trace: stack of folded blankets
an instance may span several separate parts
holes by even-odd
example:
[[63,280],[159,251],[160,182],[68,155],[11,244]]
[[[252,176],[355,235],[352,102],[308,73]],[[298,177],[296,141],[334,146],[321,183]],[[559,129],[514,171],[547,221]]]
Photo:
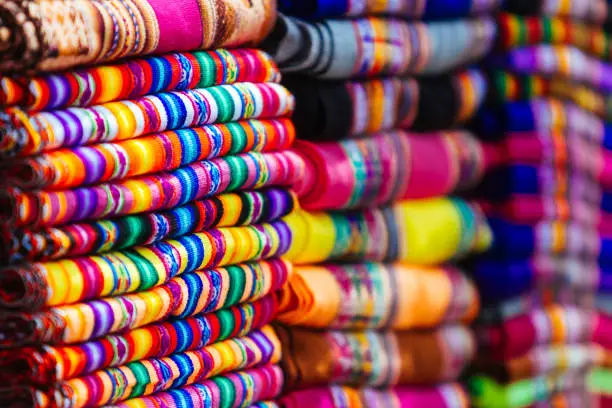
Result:
[[[302,209],[285,218],[294,239],[286,257],[295,264],[294,273],[281,293],[277,329],[283,348],[281,363],[286,384],[281,404],[288,408],[313,407],[468,407],[470,401],[457,379],[474,355],[476,343],[468,324],[478,315],[479,301],[474,285],[461,271],[447,262],[488,248],[491,232],[478,206],[458,198],[446,197],[476,184],[489,165],[487,151],[473,135],[456,127],[470,119],[486,96],[485,77],[476,69],[457,69],[482,57],[494,42],[495,25],[485,14],[496,7],[495,2],[331,1],[280,1],[280,14],[275,27],[263,45],[283,71],[283,82],[297,99],[293,117],[298,138],[293,150],[305,161],[305,171],[295,187]],[[456,21],[422,22],[421,19],[456,19]]]
[[612,399],[612,238],[612,117],[610,93],[612,89],[612,8],[607,0],[532,1],[508,0],[498,18],[499,36],[496,50],[487,61],[491,87],[488,106],[480,112],[475,124],[479,134],[498,149],[498,167],[486,176],[479,193],[485,200],[494,238],[492,249],[474,264],[474,277],[481,293],[483,308],[478,330],[481,347],[471,383],[473,402],[476,407],[526,407],[553,401],[558,406],[585,407],[610,406]]
[[304,165],[299,155],[289,150],[296,133],[289,117],[294,107],[294,97],[281,85],[277,67],[264,52],[248,48],[224,50],[217,47],[252,46],[264,38],[275,23],[275,3],[267,0],[172,0],[79,0],[1,1],[0,62],[3,110],[0,114],[1,198],[2,230],[0,288],[0,406],[5,407],[224,407],[269,406],[282,388],[280,339],[270,325],[279,307],[278,291],[291,275],[291,264],[280,258],[291,246],[291,230],[282,218],[298,207],[295,195],[287,187],[303,177]]

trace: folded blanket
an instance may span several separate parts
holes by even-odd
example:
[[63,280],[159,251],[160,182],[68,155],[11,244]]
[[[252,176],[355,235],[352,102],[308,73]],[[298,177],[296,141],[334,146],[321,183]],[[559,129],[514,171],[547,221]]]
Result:
[[94,143],[118,141],[158,132],[254,118],[273,118],[290,115],[295,104],[293,97],[282,85],[275,83],[256,83],[244,82],[182,91],[164,92],[129,100],[124,100],[86,107],[74,107],[42,112],[28,113],[16,107],[0,111],[0,124],[4,128],[0,140],[0,157],[27,156],[64,147],[75,147]]
[[276,1],[257,0],[246,2],[239,0],[181,0],[169,2],[162,0],[110,0],[101,3],[93,0],[65,0],[19,1],[10,0],[3,3],[0,9],[3,19],[4,31],[0,48],[0,70],[58,70],[75,66],[119,59],[131,56],[236,46],[257,43],[266,36],[274,22]]
[[612,20],[612,13],[608,0],[571,0],[560,3],[558,0],[505,0],[503,6],[504,10],[520,15],[540,15],[566,17],[577,20],[583,20],[600,25],[608,26]]
[[501,385],[494,380],[488,377],[474,377],[469,380],[469,386],[472,405],[477,408],[527,408],[539,402],[547,402],[555,394],[561,391],[570,391],[578,389],[583,389],[586,381],[584,375],[573,373],[551,376],[541,376],[517,381],[507,385]]
[[611,398],[612,394],[612,371],[608,368],[595,368],[589,372],[587,379],[589,388],[589,391],[597,394],[601,394]]
[[581,134],[568,130],[561,130],[553,129],[549,131],[517,132],[510,132],[506,134],[506,138],[500,146],[501,154],[506,162],[517,162],[522,164],[535,165],[541,164],[554,167],[559,169],[568,168],[573,171],[580,172],[588,176],[601,184],[602,188],[612,190],[612,151],[605,149],[600,145],[594,143]]
[[[258,401],[277,397],[282,392],[283,382],[283,374],[279,366],[273,365],[267,365],[258,368],[221,375],[195,384],[164,392],[160,392],[149,397],[136,398],[117,404],[116,408],[142,408],[175,407],[181,406],[190,407],[225,408],[242,408]],[[254,404],[251,408],[267,408],[278,407],[275,405],[264,405]]]
[[507,13],[501,13],[498,17],[498,43],[501,49],[505,50],[542,44],[559,45],[570,45],[603,60],[609,60],[612,56],[612,36],[598,27],[580,22],[556,17],[536,16],[525,17]]
[[98,371],[90,375],[62,382],[46,393],[52,406],[60,408],[80,408],[112,404],[132,398],[146,396],[171,389],[199,383],[206,379],[229,372],[253,368],[258,366],[279,363],[281,347],[279,339],[270,325],[245,336],[216,343],[191,351],[174,354],[168,357],[136,361],[119,367]]
[[41,386],[52,386],[56,383],[96,372],[111,367],[117,367],[128,363],[145,359],[165,357],[173,354],[200,349],[210,344],[232,338],[243,336],[270,323],[275,317],[278,307],[277,297],[272,294],[259,300],[211,313],[205,313],[183,319],[175,319],[108,336],[95,340],[71,346],[57,346],[43,345],[11,349],[0,350],[0,361],[3,367],[0,377],[1,384],[16,386],[25,383]]
[[552,130],[569,131],[578,133],[598,145],[603,146],[607,149],[612,149],[612,125],[604,122],[592,113],[587,111],[572,103],[562,101],[552,98],[535,98],[527,101],[509,102],[490,108],[485,108],[477,115],[476,124],[479,130],[477,134],[481,137],[486,139],[505,137],[508,132],[516,132],[539,131],[548,132]]
[[546,344],[579,343],[590,340],[598,335],[593,333],[604,329],[598,329],[591,311],[570,306],[552,305],[542,309],[531,310],[529,314],[518,316],[495,326],[479,327],[475,328],[483,356],[488,355],[499,360],[520,357],[536,346]]
[[505,361],[495,362],[484,358],[480,359],[476,358],[474,371],[488,375],[501,383],[513,382],[543,375],[557,375],[563,373],[580,373],[593,366],[612,367],[612,352],[605,350],[602,346],[585,343],[584,344],[541,346],[536,347],[523,356]]
[[459,322],[470,323],[478,312],[478,295],[472,283],[458,270],[451,267],[415,267],[399,264],[388,265],[371,263],[362,264],[311,266],[298,267],[281,293],[280,307],[278,320],[287,324],[319,328],[345,329],[388,328],[399,330],[434,327],[449,322]]
[[283,396],[281,402],[284,408],[300,408],[307,407],[334,408],[338,407],[349,408],[363,408],[382,407],[389,408],[412,407],[451,408],[465,408],[469,407],[468,397],[462,386],[451,383],[442,385],[427,387],[405,386],[397,386],[389,389],[361,388],[352,388],[340,386],[332,386],[295,391]]
[[162,132],[139,138],[72,148],[64,148],[32,157],[8,161],[0,165],[0,176],[7,184],[25,189],[43,188],[62,189],[93,184],[171,170],[199,161],[250,152],[266,152],[284,150],[291,146],[295,138],[295,130],[289,118],[259,120],[255,119],[224,124],[215,124]]
[[41,344],[54,345],[71,344],[88,341],[110,334],[125,332],[169,319],[182,319],[199,314],[205,314],[242,303],[255,301],[282,288],[292,271],[292,265],[288,262],[278,259],[231,266],[181,275],[160,286],[136,293],[64,306],[52,307],[37,313],[5,313],[0,316],[1,347],[11,347],[29,345],[35,346]]
[[397,200],[443,196],[475,186],[491,164],[487,149],[469,132],[453,131],[425,134],[414,134],[399,130],[377,133],[371,137],[318,144],[302,141],[297,141],[293,150],[304,160],[305,170],[303,177],[297,180],[294,187],[304,208],[314,210],[340,209],[379,206]]
[[367,0],[358,2],[343,0],[279,0],[279,11],[292,16],[308,19],[315,19],[345,17],[354,17],[370,15],[389,15],[412,19],[436,20],[441,19],[454,19],[471,15],[490,13],[497,9],[502,1],[496,0],[456,0],[452,1],[444,0],[430,0],[419,2],[411,0],[401,0],[397,1],[387,0]]
[[285,221],[276,221],[269,224],[214,229],[152,244],[96,255],[5,268],[0,275],[0,306],[21,310],[39,310],[46,306],[59,306],[92,299],[142,291],[166,283],[173,277],[190,272],[284,255],[291,245],[291,232]]
[[496,29],[493,19],[487,18],[437,23],[408,22],[390,18],[362,18],[354,20],[328,20],[316,23],[305,22],[295,18],[279,15],[274,29],[268,38],[261,44],[262,48],[270,53],[284,73],[302,73],[326,79],[348,79],[355,77],[392,76],[423,73],[428,74],[441,73],[476,60],[485,55],[493,46]]
[[339,140],[348,136],[353,136],[397,128],[423,131],[449,129],[470,119],[483,102],[487,91],[487,83],[483,73],[475,68],[448,75],[436,76],[432,78],[396,78],[374,79],[363,81],[322,81],[304,76],[284,76],[283,83],[295,97],[296,103],[292,119],[296,126],[297,134],[300,139],[315,140]]
[[[121,215],[136,214],[177,207],[199,199],[237,190],[250,190],[273,186],[289,186],[301,177],[304,172],[304,160],[292,150],[266,153],[251,152],[243,154],[196,162],[172,171],[72,189],[54,190],[23,191],[17,188],[8,188],[0,191],[0,198],[4,204],[0,211],[0,217],[11,227],[27,227],[32,228],[58,225],[87,220],[97,220]],[[69,205],[78,202],[79,206]]]
[[309,213],[305,211],[297,211],[284,218],[291,232],[292,244],[285,257],[298,265],[318,263],[329,260],[391,262],[398,261],[416,265],[437,265],[466,255],[471,252],[480,252],[489,247],[491,238],[488,226],[478,207],[459,199],[447,198],[435,198],[431,199],[395,202],[392,206],[379,209],[371,208],[356,212]]
[[488,259],[479,260],[472,269],[472,277],[478,288],[484,304],[506,300],[517,297],[529,291],[552,285],[563,286],[576,291],[592,293],[598,291],[604,293],[612,293],[612,268],[607,265],[601,266],[587,256],[560,256],[538,255],[531,258],[519,259],[507,259],[495,257]]
[[[558,255],[585,260],[584,266],[589,265],[595,266],[599,263],[605,270],[612,265],[612,235],[601,232],[595,229],[575,222],[551,221],[546,221],[533,225],[511,223],[499,218],[489,219],[493,234],[493,244],[487,254],[496,259],[503,259],[520,260],[543,255]],[[587,277],[585,268],[585,278]]]
[[475,341],[470,330],[462,326],[449,326],[430,332],[412,331],[403,332],[349,331],[310,331],[306,329],[292,328],[282,326],[276,329],[283,348],[281,366],[284,370],[286,391],[327,385],[370,386],[379,388],[401,384],[427,385],[455,380],[474,355],[476,346]]
[[139,214],[104,220],[69,224],[64,226],[33,229],[0,228],[0,243],[0,262],[6,264],[16,264],[22,261],[42,261],[93,254],[122,249],[137,245],[147,245],[163,240],[203,231],[216,227],[227,227],[248,225],[274,221],[290,213],[299,207],[296,195],[291,190],[280,188],[270,188],[261,190],[229,193],[197,200],[169,210]]
[[[551,77],[539,75],[524,75],[503,71],[494,71],[489,77],[490,91],[489,97],[496,103],[505,103],[509,101],[521,101],[546,97],[557,98],[571,102],[583,109],[596,114],[606,121],[612,121],[612,98],[608,93],[604,93],[587,86],[575,83],[567,79],[556,77]],[[299,106],[299,102],[296,106],[296,112]]]
[[232,50],[216,49],[218,50],[176,53],[136,59],[118,63],[36,76],[0,76],[0,107],[19,106],[29,111],[52,110],[71,106],[84,107],[109,102],[135,98],[155,93],[208,87],[239,82],[280,82],[280,74],[275,64],[266,53],[255,49],[236,49]]
[[504,69],[523,74],[540,74],[560,77],[591,86],[603,92],[608,93],[612,90],[612,64],[589,55],[577,47],[566,45],[547,45],[543,44],[512,49],[502,54],[493,54],[487,58],[488,65],[495,69]]

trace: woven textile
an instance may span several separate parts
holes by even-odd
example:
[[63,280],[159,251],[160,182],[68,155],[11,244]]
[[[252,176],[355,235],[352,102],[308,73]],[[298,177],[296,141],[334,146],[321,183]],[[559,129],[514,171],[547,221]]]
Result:
[[[197,162],[169,172],[110,182],[94,186],[63,190],[22,191],[16,188],[10,188],[0,193],[6,204],[0,214],[13,227],[40,227],[57,225],[86,220],[98,220],[103,218],[121,215],[135,214],[176,207],[203,198],[226,192],[257,189],[272,186],[288,186],[300,178],[304,171],[304,163],[301,157],[291,150],[266,153],[252,152]],[[80,206],[69,205],[78,202]]]
[[211,51],[200,51],[189,53],[175,53],[159,56],[130,60],[126,62],[30,77],[20,76],[0,76],[0,106],[20,106],[29,111],[51,110],[72,106],[82,107],[127,99],[132,99],[146,95],[162,92],[211,87],[215,85],[230,84],[238,82],[280,82],[279,70],[269,56],[263,52],[255,49],[240,49],[230,50],[218,49]]
[[162,0],[113,0],[102,2],[90,0],[39,0],[11,1],[3,2],[1,9],[6,31],[3,35],[0,70],[20,70],[24,69],[53,70],[146,54],[237,46],[256,43],[266,36],[274,22],[276,2],[260,0],[246,2],[239,0],[182,0],[170,2]]
[[356,212],[332,213],[309,213],[305,211],[296,211],[284,219],[292,233],[292,244],[285,257],[298,265],[312,264],[330,260],[390,262],[396,261],[405,262],[415,265],[435,265],[464,256],[471,252],[479,252],[489,247],[491,238],[488,225],[477,207],[459,199],[445,198],[436,198],[423,200],[401,201],[383,209],[368,209]]
[[384,387],[399,384],[427,385],[456,379],[466,365],[474,356],[476,344],[470,330],[461,326],[447,326],[435,331],[380,332],[370,331],[310,331],[306,329],[279,327],[278,334],[283,348],[281,365],[285,374],[286,390],[302,389],[315,386],[338,385]]
[[475,318],[478,311],[478,295],[472,283],[459,271],[451,267],[424,268],[397,264],[389,265],[370,263],[360,264],[312,266],[298,267],[281,293],[281,302],[278,320],[287,324],[319,328],[346,329],[379,328],[408,329],[434,327],[443,323],[461,321],[468,323]]
[[45,306],[57,306],[75,303],[80,301],[141,291],[166,283],[175,276],[195,271],[283,255],[292,244],[290,227],[283,221],[276,221],[270,224],[214,229],[152,244],[98,255],[23,265],[5,269],[0,278],[0,305],[11,308],[36,310]]
[[549,98],[535,98],[528,101],[510,102],[500,105],[495,108],[484,108],[476,121],[479,128],[478,136],[485,138],[499,138],[509,132],[524,132],[528,131],[549,132],[553,130],[565,130],[579,133],[589,140],[608,149],[612,149],[612,126],[600,119],[595,115],[571,103]]
[[267,152],[288,149],[295,139],[295,130],[290,120],[284,119],[257,120],[257,119],[162,132],[140,138],[111,143],[103,143],[69,149],[65,148],[34,157],[8,162],[4,167],[0,166],[0,176],[11,185],[22,188],[44,188],[61,189],[93,184],[175,169],[199,161],[250,152]]
[[464,131],[453,131],[428,134],[415,134],[397,130],[376,134],[368,138],[316,144],[298,141],[293,149],[305,162],[304,176],[297,181],[294,187],[304,208],[312,210],[355,208],[385,205],[394,200],[422,198],[441,196],[464,190],[477,184],[490,164],[488,152],[472,134]]
[[567,372],[580,372],[594,365],[610,367],[612,363],[612,353],[599,346],[586,343],[582,344],[544,346],[536,347],[523,356],[502,362],[493,362],[489,360],[476,361],[476,369],[501,382],[506,383],[543,375],[552,375]]
[[277,296],[269,295],[260,300],[221,310],[214,313],[206,313],[183,319],[174,319],[91,341],[71,346],[56,346],[44,345],[13,349],[0,350],[0,357],[3,367],[0,377],[2,384],[18,385],[24,382],[41,386],[50,386],[57,382],[93,373],[98,370],[119,366],[144,359],[165,357],[173,354],[202,348],[210,344],[232,338],[244,336],[252,331],[263,327],[274,319],[278,307]]
[[158,132],[235,121],[252,118],[274,118],[289,115],[293,109],[294,99],[284,87],[275,83],[255,83],[245,82],[190,90],[160,93],[129,100],[125,100],[87,107],[77,107],[33,113],[28,113],[16,107],[0,111],[0,123],[4,128],[0,144],[0,156],[26,156],[63,147],[73,147],[96,143],[118,141]]
[[499,44],[502,49],[508,49],[543,44],[572,45],[603,60],[609,60],[612,56],[612,37],[598,27],[566,19],[537,16],[523,17],[503,12],[498,18],[498,26]]
[[314,388],[292,392],[281,399],[284,408],[300,408],[314,406],[322,408],[365,408],[380,407],[391,408],[412,407],[465,408],[469,407],[468,397],[462,387],[457,384],[446,384],[444,385],[428,387],[398,386],[389,389],[381,390],[373,388],[364,388],[358,389],[339,386],[332,386],[324,388]]
[[278,10],[288,15],[309,19],[333,18],[342,17],[353,17],[371,15],[391,15],[405,18],[430,20],[441,19],[450,19],[473,15],[489,13],[497,9],[501,2],[497,0],[460,0],[456,1],[440,0],[417,1],[411,0],[367,0],[358,2],[346,0],[279,0]]
[[106,220],[69,224],[64,226],[35,229],[20,229],[6,228],[0,239],[4,245],[0,247],[0,261],[13,264],[23,260],[34,261],[53,260],[61,258],[92,254],[127,248],[136,245],[148,245],[165,239],[174,238],[216,227],[226,227],[246,225],[274,221],[290,213],[299,207],[296,195],[290,190],[278,188],[262,189],[264,190],[229,193],[201,199],[169,210],[139,214]]
[[608,368],[598,368],[591,370],[587,378],[588,383],[590,391],[596,393],[600,393],[606,395],[608,398],[612,396],[612,371]]
[[608,25],[612,20],[610,5],[606,0],[572,0],[561,2],[557,0],[539,0],[535,1],[527,0],[509,0],[504,2],[503,8],[512,13],[531,16],[536,15],[567,17],[577,20],[584,20],[601,25]]
[[578,388],[584,388],[586,380],[583,375],[572,373],[567,374],[551,376],[540,376],[514,382],[507,385],[502,385],[487,377],[474,377],[470,379],[469,386],[471,393],[473,406],[477,408],[481,407],[526,408],[538,402],[544,402],[548,400],[555,394],[561,391],[572,390]]
[[[569,80],[557,77],[552,78],[539,75],[524,75],[501,71],[494,71],[490,76],[491,92],[495,101],[499,102],[528,100],[534,98],[551,97],[569,101],[586,110],[594,113],[607,121],[612,121],[612,98],[606,93],[601,92],[584,85],[577,84]],[[299,103],[295,106],[298,111]]]
[[154,393],[197,383],[220,374],[252,368],[260,365],[275,364],[280,360],[280,341],[270,325],[242,337],[223,341],[202,348],[157,359],[147,359],[130,363],[120,367],[99,371],[93,374],[59,383],[54,391],[47,394],[52,406],[60,408],[80,408],[92,406],[103,406],[132,398],[150,395]]
[[311,23],[280,15],[270,36],[261,46],[270,53],[284,73],[302,73],[326,79],[345,79],[355,77],[390,76],[423,73],[430,74],[441,73],[476,60],[486,54],[493,44],[496,28],[492,19],[487,18],[438,23],[410,23],[397,19],[364,18],[353,20],[329,20],[318,23]]
[[[283,385],[283,372],[277,365],[268,365],[262,367],[244,371],[239,371],[228,374],[217,376],[193,385],[183,387],[165,392],[161,392],[149,397],[135,398],[119,404],[116,408],[149,408],[185,406],[185,407],[238,408],[247,407],[255,401],[277,397],[281,392]],[[269,408],[275,405],[254,405],[253,408]]]
[[2,346],[36,345],[41,343],[52,344],[71,344],[92,340],[109,334],[120,333],[172,318],[185,318],[202,313],[209,313],[245,302],[253,302],[283,287],[292,271],[292,265],[288,262],[278,259],[236,265],[185,274],[157,287],[132,294],[95,300],[84,303],[55,307],[34,314],[24,313],[3,314],[0,320],[0,328],[2,336]]
[[552,75],[564,78],[591,86],[603,92],[610,92],[612,88],[612,64],[593,57],[576,47],[565,45],[543,45],[529,46],[510,50],[503,54],[496,54],[489,57],[489,62],[493,68],[506,69],[523,74],[533,74]]
[[339,140],[347,136],[353,136],[397,128],[410,129],[421,131],[449,129],[468,120],[481,105],[487,92],[487,82],[483,73],[475,68],[448,75],[436,76],[432,78],[390,78],[361,81],[322,81],[304,76],[284,76],[283,83],[295,97],[296,104],[292,119],[295,123],[298,137],[307,140]]

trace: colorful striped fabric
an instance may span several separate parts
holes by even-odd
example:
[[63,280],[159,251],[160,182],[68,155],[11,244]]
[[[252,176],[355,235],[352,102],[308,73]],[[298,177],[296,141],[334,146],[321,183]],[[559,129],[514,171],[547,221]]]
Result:
[[554,16],[565,17],[576,20],[583,20],[607,27],[612,20],[612,16],[610,4],[607,0],[571,0],[560,2],[557,0],[540,0],[536,1],[514,0],[506,0],[503,5],[504,10],[520,15],[525,15],[530,16],[535,15]]
[[144,213],[106,220],[69,224],[64,226],[35,229],[7,229],[0,237],[0,241],[4,243],[0,248],[0,262],[15,264],[23,260],[32,261],[56,260],[65,257],[72,257],[99,253],[127,248],[136,245],[148,245],[165,239],[174,238],[216,227],[232,227],[274,221],[290,213],[299,207],[296,195],[291,190],[280,188],[271,188],[262,190],[228,193],[201,199],[165,211]]
[[478,295],[474,286],[460,271],[451,267],[415,267],[399,264],[390,265],[370,263],[312,266],[298,267],[282,291],[278,320],[286,324],[319,328],[341,329],[390,328],[397,330],[434,327],[444,323],[461,321],[467,323],[471,322],[478,312]]
[[[190,407],[225,408],[239,408],[246,407],[259,400],[274,398],[281,393],[283,385],[283,374],[281,368],[275,365],[267,365],[262,367],[244,371],[239,371],[219,376],[194,384],[165,392],[161,392],[149,397],[135,398],[116,405],[117,408],[142,408],[175,407],[181,406]],[[262,407],[256,403],[253,408]],[[270,408],[268,404],[262,408]]]
[[485,138],[499,138],[509,132],[525,132],[529,131],[548,132],[552,130],[564,130],[578,133],[599,145],[603,146],[607,149],[612,149],[612,126],[600,119],[595,115],[571,103],[552,98],[535,98],[528,101],[508,102],[500,105],[495,108],[484,108],[478,116],[477,123],[479,129],[478,136]]
[[253,368],[260,365],[275,364],[279,362],[281,347],[279,340],[271,326],[266,326],[260,330],[256,330],[245,336],[212,344],[202,348],[157,359],[146,359],[130,363],[125,365],[96,372],[90,375],[62,382],[48,395],[52,405],[59,408],[80,408],[113,404],[127,399],[150,395],[162,391],[202,382],[206,379],[229,372]]
[[495,362],[484,359],[475,363],[477,371],[504,383],[517,381],[543,375],[551,375],[569,372],[581,372],[592,366],[612,367],[612,353],[597,345],[585,343],[583,344],[574,344],[546,346],[540,346],[536,347],[523,356],[502,362]]
[[416,1],[412,0],[371,0],[359,1],[337,0],[280,0],[278,7],[280,11],[288,15],[309,19],[314,19],[363,16],[370,15],[389,15],[412,19],[434,20],[441,19],[454,19],[471,15],[490,13],[497,9],[502,1],[496,0],[461,0],[457,1],[439,0]]
[[290,115],[294,106],[294,100],[291,94],[281,85],[274,83],[252,83],[246,82],[189,90],[154,94],[131,100],[125,100],[81,108],[77,107],[29,114],[19,108],[10,108],[0,112],[0,123],[4,129],[3,137],[0,141],[0,156],[27,156],[64,147],[75,147],[94,143],[118,141],[158,132],[254,118],[274,118]]
[[[490,91],[494,95],[494,99],[499,102],[528,100],[534,98],[551,97],[569,101],[586,110],[596,114],[606,121],[612,121],[612,98],[606,93],[601,92],[584,85],[577,84],[566,79],[555,77],[551,78],[546,76],[536,75],[523,75],[500,71],[494,71],[491,75],[490,81],[491,87]],[[299,109],[299,102],[296,106],[296,113]]]
[[[197,162],[169,172],[110,182],[94,186],[63,190],[23,191],[17,188],[8,188],[2,194],[5,205],[0,215],[12,227],[38,227],[51,226],[86,220],[96,220],[121,215],[135,214],[176,207],[203,198],[226,192],[257,189],[272,186],[287,186],[292,184],[304,174],[304,160],[292,150],[266,153],[252,152]],[[79,206],[73,206],[69,203],[79,203]]]
[[0,359],[3,363],[3,369],[0,375],[1,384],[18,385],[23,382],[40,386],[51,386],[57,382],[89,374],[111,367],[117,367],[131,362],[145,359],[165,357],[177,353],[200,349],[210,344],[232,338],[244,336],[253,331],[263,327],[274,319],[279,306],[276,295],[268,295],[260,300],[221,310],[214,313],[206,313],[183,319],[169,320],[96,340],[70,346],[56,346],[44,345],[13,349],[0,350]]
[[499,29],[498,36],[498,43],[504,50],[541,44],[562,45],[572,45],[602,60],[609,60],[612,56],[612,37],[598,27],[575,21],[554,17],[533,16],[525,17],[501,12],[497,21]]
[[475,340],[470,330],[462,326],[446,326],[434,331],[380,332],[372,331],[310,331],[306,329],[279,327],[277,331],[283,348],[281,366],[284,370],[286,391],[329,385],[367,386],[382,388],[399,384],[406,385],[427,385],[455,380],[474,355],[476,348]]
[[295,124],[298,138],[308,140],[339,140],[348,136],[353,136],[397,128],[424,131],[449,129],[470,119],[483,102],[487,92],[487,81],[481,70],[470,69],[451,74],[440,75],[429,78],[411,78],[403,77],[376,79],[361,81],[323,81],[303,76],[284,76],[283,83],[295,97],[296,104],[292,119]]
[[480,252],[487,249],[491,242],[490,230],[478,207],[459,199],[449,198],[435,198],[421,200],[401,201],[385,208],[342,213],[330,212],[311,213],[304,211],[296,211],[284,219],[292,233],[292,244],[285,257],[298,265],[319,263],[328,260],[391,262],[398,261],[416,265],[435,265],[459,258],[471,252]]
[[131,60],[115,64],[83,68],[72,71],[57,72],[36,76],[0,76],[0,105],[5,107],[19,106],[31,112],[36,111],[57,109],[71,106],[83,107],[127,99],[132,99],[156,93],[209,87],[240,82],[280,82],[280,74],[275,64],[267,54],[257,49],[244,48],[228,50],[223,49],[169,54]]
[[389,76],[413,74],[432,74],[441,73],[481,58],[492,48],[496,31],[494,20],[487,18],[436,23],[406,22],[398,19],[364,18],[353,20],[331,20],[315,23],[310,23],[297,19],[280,15],[272,33],[261,45],[263,49],[270,53],[283,73],[302,73],[326,79],[345,79],[355,77]]
[[[565,45],[542,45],[523,47],[510,50],[503,54],[492,55],[489,62],[494,69],[507,69],[522,74],[536,74],[556,76],[594,87],[598,90],[606,93],[612,91],[612,64],[593,57],[576,47]],[[566,61],[572,61],[571,65]]]
[[5,307],[26,310],[37,310],[45,306],[60,306],[98,298],[142,291],[165,283],[176,276],[199,270],[284,255],[292,245],[292,238],[290,227],[284,221],[276,221],[270,224],[214,229],[152,244],[98,255],[16,266],[4,270],[0,279],[0,303]]
[[11,185],[25,189],[42,188],[62,189],[93,184],[171,170],[196,162],[213,158],[250,152],[266,152],[284,150],[291,146],[295,138],[295,130],[290,118],[260,120],[256,119],[161,132],[140,138],[111,143],[106,143],[52,151],[37,156],[9,162],[4,167],[0,166],[0,176]]
[[124,332],[169,319],[182,319],[199,314],[205,314],[242,303],[256,301],[282,288],[292,273],[292,264],[279,258],[245,264],[241,264],[181,275],[160,286],[132,294],[93,300],[88,302],[50,308],[34,314],[24,313],[5,313],[0,318],[1,346],[13,346],[35,345],[43,343],[50,345],[74,344],[87,341],[111,334]]
[[540,376],[522,380],[506,385],[499,384],[492,379],[487,377],[472,377],[469,381],[469,386],[472,398],[472,403],[475,408],[495,406],[501,408],[526,408],[538,402],[546,402],[555,394],[562,391],[576,389],[585,385],[585,380],[584,376],[576,373],[565,373],[567,374],[548,376]]
[[260,0],[245,2],[241,0],[211,0],[204,2],[196,0],[182,0],[178,3],[161,0],[110,0],[102,3],[92,0],[74,0],[18,1],[10,0],[3,3],[0,11],[5,17],[4,46],[0,54],[0,71],[14,71],[28,69],[49,71],[143,55],[247,45],[261,41],[268,33],[273,25],[276,12],[275,2]]
[[398,130],[371,135],[367,138],[315,144],[303,141],[297,141],[294,150],[305,162],[304,176],[297,181],[294,187],[304,208],[312,210],[355,208],[385,205],[395,200],[433,197],[446,195],[475,186],[491,163],[487,150],[472,134],[464,131],[450,131],[427,134],[414,134]]
[[292,392],[282,397],[282,403],[284,408],[300,408],[314,406],[322,408],[365,408],[380,407],[391,408],[414,407],[457,408],[469,408],[469,400],[465,390],[458,384],[451,383],[442,385],[429,387],[399,386],[387,389],[363,388],[354,388],[339,386],[333,386],[318,388],[313,388]]

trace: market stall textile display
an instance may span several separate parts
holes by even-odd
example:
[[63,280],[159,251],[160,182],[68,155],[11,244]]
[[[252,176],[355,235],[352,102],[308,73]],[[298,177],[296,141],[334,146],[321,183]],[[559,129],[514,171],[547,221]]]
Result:
[[456,193],[476,185],[486,170],[493,165],[495,156],[491,157],[488,150],[468,131],[449,131],[429,133],[409,133],[400,129],[372,134],[366,138],[316,144],[298,140],[292,150],[299,155],[305,164],[304,175],[293,185],[303,207],[310,210],[342,209],[384,205],[397,200],[435,197]]
[[267,189],[229,193],[196,200],[181,206],[162,211],[150,212],[103,220],[68,224],[64,226],[40,228],[7,228],[0,236],[0,241],[4,243],[0,248],[0,261],[9,264],[16,264],[22,261],[46,261],[123,249],[137,245],[149,245],[157,242],[207,230],[212,228],[242,226],[275,221],[299,208],[297,197],[291,189],[271,187]]
[[283,73],[300,73],[324,79],[345,79],[361,77],[425,74],[438,74],[475,61],[485,55],[493,47],[496,28],[493,19],[486,17],[478,19],[431,23],[411,22],[390,18],[385,19],[373,17],[350,20],[324,20],[320,22],[307,22],[280,14],[271,34],[260,46],[271,55]]
[[281,362],[281,366],[284,370],[286,390],[304,389],[329,385],[368,386],[382,388],[399,384],[404,385],[429,385],[455,380],[473,357],[476,349],[476,342],[470,330],[463,326],[455,326],[451,325],[429,331],[383,332],[367,330],[363,331],[336,331],[332,330],[318,331],[294,327],[277,326],[277,332],[283,348]]
[[133,59],[123,62],[76,69],[72,71],[55,72],[33,76],[6,75],[0,76],[0,106],[7,107],[18,106],[30,112],[59,109],[69,107],[84,107],[116,101],[133,99],[147,95],[171,91],[178,91],[244,82],[264,83],[280,81],[280,74],[275,64],[267,54],[257,49],[242,48],[244,49],[220,49],[205,51],[174,53],[144,58]]
[[386,329],[403,330],[434,327],[442,324],[460,322],[469,323],[477,316],[479,303],[475,286],[458,270],[451,267],[417,267],[400,264],[361,263],[357,264],[328,264],[297,267],[286,285],[280,293],[280,304],[277,320],[290,325],[317,328],[344,329]]
[[491,235],[489,227],[478,206],[457,198],[433,198],[420,200],[407,200],[396,202],[388,207],[346,212],[317,212],[297,211],[283,219],[292,233],[292,244],[284,257],[298,265],[316,264],[325,261],[347,261],[404,262],[416,265],[436,265],[466,256],[471,253],[485,251],[491,243]]
[[344,386],[333,386],[307,389],[292,392],[282,397],[281,403],[284,408],[300,408],[314,405],[324,408],[334,408],[339,407],[356,408],[386,407],[391,408],[410,407],[465,408],[469,407],[469,399],[464,389],[458,384],[451,383],[438,386],[425,387],[413,386],[398,386],[387,389],[365,388],[352,388]]
[[612,9],[606,0],[571,0],[561,3],[556,0],[540,0],[536,1],[514,0],[506,0],[503,5],[503,9],[514,14],[526,16],[533,16],[564,17],[573,20],[589,22],[602,27],[605,31],[610,31],[612,20]]
[[39,70],[43,71],[60,70],[86,64],[91,64],[142,55],[237,46],[257,43],[265,37],[273,26],[276,13],[276,2],[260,0],[246,2],[239,0],[214,0],[203,2],[196,0],[182,0],[170,3],[162,0],[135,0],[129,1],[111,0],[104,4],[93,0],[76,0],[67,2],[62,0],[30,1],[10,1],[2,3],[0,11],[4,17],[6,31],[3,35],[0,70],[5,71]]
[[19,346],[40,344],[57,345],[71,344],[88,341],[110,334],[120,333],[169,319],[182,319],[204,313],[209,313],[245,302],[250,303],[262,298],[282,288],[292,272],[292,264],[279,258],[250,263],[234,265],[186,274],[172,278],[169,282],[148,290],[126,295],[93,300],[87,302],[49,308],[35,313],[4,313],[0,319],[0,328],[2,335],[2,346]]
[[423,78],[402,77],[379,78],[362,81],[322,81],[302,75],[284,75],[282,83],[294,95],[296,103],[292,118],[299,139],[316,141],[327,140],[340,140],[347,137],[400,128],[415,131],[428,131],[452,128],[467,121],[481,105],[487,93],[487,80],[479,69],[459,70],[455,73]]

